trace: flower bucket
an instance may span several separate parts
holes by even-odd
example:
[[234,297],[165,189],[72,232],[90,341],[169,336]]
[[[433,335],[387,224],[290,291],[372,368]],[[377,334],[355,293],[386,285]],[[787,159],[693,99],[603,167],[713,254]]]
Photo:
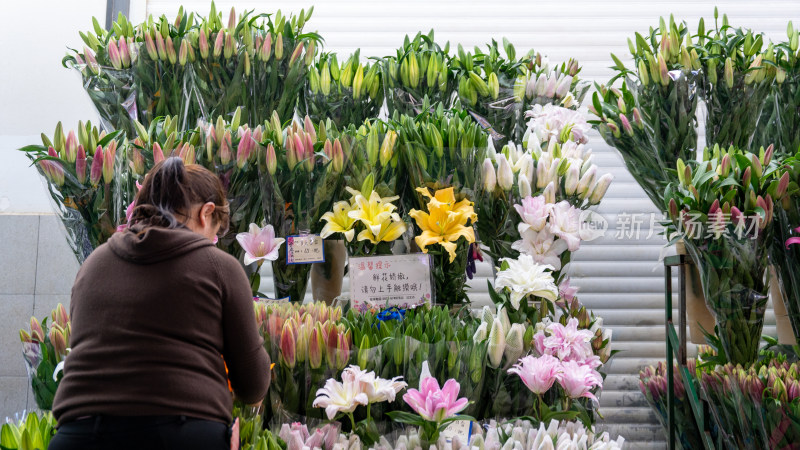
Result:
[[332,304],[333,300],[341,295],[344,275],[344,269],[347,258],[347,254],[343,240],[329,240],[325,240],[324,254],[325,262],[313,264],[311,270],[311,282],[312,296],[315,301],[323,301],[328,304]]
[[[698,268],[690,259],[688,264],[683,266],[686,282],[686,303],[690,342],[696,344],[706,344],[704,330],[713,333],[715,324],[714,316],[708,308],[702,288],[701,280]],[[676,243],[676,250],[679,255],[688,255],[682,240]]]
[[780,282],[776,273],[775,267],[771,265],[769,269],[770,271],[770,295],[775,316],[778,339],[779,343],[783,345],[796,345],[797,341],[788,314],[781,289]]

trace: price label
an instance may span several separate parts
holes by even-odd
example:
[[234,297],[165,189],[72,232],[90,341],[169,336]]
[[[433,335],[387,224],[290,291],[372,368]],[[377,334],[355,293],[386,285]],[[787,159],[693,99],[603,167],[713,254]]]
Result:
[[288,236],[286,241],[287,247],[287,264],[303,264],[320,263],[325,262],[324,251],[324,241],[322,237],[318,235],[297,235],[293,236]]
[[374,257],[352,257],[349,261],[349,267],[352,307],[358,310],[368,310],[380,309],[390,306],[405,308],[421,304],[431,304],[433,295],[431,277],[432,260],[429,254],[420,253],[416,254],[372,256]]
[[452,442],[453,438],[458,437],[463,444],[468,444],[471,437],[472,429],[472,422],[468,420],[460,420],[451,423],[442,433],[442,434],[448,442]]
[[252,299],[256,302],[265,304],[269,306],[270,305],[277,305],[290,302],[291,298],[289,296],[279,299],[272,299],[260,297],[255,297]]

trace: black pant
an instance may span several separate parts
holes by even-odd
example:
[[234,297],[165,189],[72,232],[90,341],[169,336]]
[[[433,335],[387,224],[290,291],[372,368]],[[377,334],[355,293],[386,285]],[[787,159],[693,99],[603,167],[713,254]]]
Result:
[[113,416],[98,416],[66,423],[60,426],[47,450],[171,450],[175,449],[224,450],[230,449],[230,427],[220,422],[196,419],[183,416],[135,416],[131,417]]

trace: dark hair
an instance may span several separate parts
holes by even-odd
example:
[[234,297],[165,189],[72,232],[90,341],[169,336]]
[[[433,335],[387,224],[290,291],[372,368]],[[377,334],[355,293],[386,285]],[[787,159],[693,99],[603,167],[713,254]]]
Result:
[[145,178],[144,182],[135,199],[136,206],[132,214],[130,222],[132,227],[144,228],[154,226],[173,228],[185,227],[184,222],[179,217],[187,218],[192,207],[210,202],[216,205],[213,215],[213,220],[220,225],[219,235],[225,235],[229,225],[229,208],[219,179],[210,171],[199,165],[185,165],[179,157],[171,157],[161,162],[157,163]]

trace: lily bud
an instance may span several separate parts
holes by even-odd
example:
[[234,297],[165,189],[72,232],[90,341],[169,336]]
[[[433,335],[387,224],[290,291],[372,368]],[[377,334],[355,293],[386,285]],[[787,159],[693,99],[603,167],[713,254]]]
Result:
[[59,330],[57,326],[52,326],[49,331],[48,336],[49,337],[55,353],[59,356],[59,358],[66,355],[67,344],[63,333]]
[[642,120],[642,114],[639,110],[639,108],[634,107],[633,110],[633,123],[635,123],[637,128],[641,129],[640,130],[644,128],[644,123]]
[[107,45],[107,50],[109,59],[113,67],[118,70],[122,68],[122,62],[119,50],[116,44],[116,40],[112,37],[109,41]]
[[215,42],[213,50],[213,56],[218,59],[222,53],[225,40],[225,30],[220,30],[216,36]]
[[154,41],[150,32],[145,30],[144,34],[145,42],[145,47],[149,57],[151,60],[156,61],[159,59],[157,50],[156,49],[156,45]]
[[306,50],[304,61],[304,62],[306,66],[311,66],[313,62],[315,54],[315,41],[311,40]]
[[20,341],[24,343],[33,343],[33,341],[30,334],[26,331],[22,329],[19,330]]
[[511,326],[506,336],[506,344],[504,352],[505,359],[507,364],[515,362],[521,357],[524,351],[523,336],[525,333],[525,326],[520,323],[513,323]]
[[280,342],[280,360],[287,368],[294,369],[296,362],[296,351],[295,330],[293,330],[293,320],[287,320],[284,325],[281,333]]
[[726,177],[729,175],[731,168],[731,160],[730,155],[726,153],[722,158],[720,165],[720,174],[722,177]]
[[662,86],[668,86],[670,79],[665,59],[662,53],[659,51],[657,58],[659,69],[659,75]]
[[188,42],[185,38],[181,42],[178,57],[178,61],[181,66],[185,66],[186,63],[188,59]]
[[565,178],[565,193],[570,196],[575,195],[579,183],[580,175],[580,171],[579,167],[571,164],[567,171]]
[[644,61],[645,60],[639,60],[638,65],[638,74],[642,85],[646,87],[649,83],[649,79],[647,67]]
[[283,37],[282,33],[278,33],[276,36],[275,41],[275,57],[278,61],[282,59],[284,54],[283,41]]
[[743,175],[742,178],[742,186],[746,188],[750,185],[751,179],[751,167],[748,166],[745,170]]
[[518,185],[519,193],[521,198],[526,198],[532,195],[531,183],[528,179],[524,173],[519,173],[517,181]]
[[226,33],[224,46],[223,53],[225,59],[230,59],[234,54],[235,49],[234,46],[234,41],[232,33]]
[[381,165],[385,166],[389,164],[394,155],[394,147],[397,136],[397,133],[393,130],[388,130],[386,135],[382,143],[380,151],[380,161]]
[[633,129],[629,121],[626,116],[622,113],[619,114],[619,120],[620,118],[622,128],[625,133],[630,136],[633,136]]
[[677,220],[679,212],[678,213],[678,208],[677,203],[674,198],[671,198],[669,202],[669,215],[672,220]]
[[612,133],[612,134],[615,138],[619,138],[621,135],[620,130],[616,123],[609,119],[606,125]]
[[85,151],[82,145],[79,145],[75,162],[76,171],[76,175],[79,183],[83,184],[86,179],[86,168],[87,164]]
[[84,56],[86,60],[86,63],[91,73],[95,74],[95,75],[100,73],[100,67],[96,60],[96,59],[92,51],[85,47],[84,48]]
[[502,324],[499,318],[495,318],[493,322],[489,336],[489,340],[487,350],[490,367],[497,368],[501,365],[503,355],[505,351],[506,343],[505,335]]
[[167,36],[164,44],[166,52],[167,57],[170,63],[174,65],[177,61],[177,53],[171,36]]
[[268,33],[265,38],[263,43],[260,48],[259,52],[259,56],[262,62],[266,62],[270,59],[272,48],[272,34]]
[[589,190],[594,183],[595,178],[597,170],[596,166],[592,166],[586,171],[579,181],[577,189],[577,194],[580,198],[585,199],[592,193]]
[[201,28],[199,35],[198,43],[200,54],[203,59],[207,59],[209,55],[209,50],[208,37],[205,28]]
[[491,193],[495,190],[497,181],[496,178],[496,173],[493,165],[491,159],[487,158],[483,161],[482,174],[483,185],[486,192]]
[[104,158],[102,146],[98,146],[94,154],[90,172],[90,182],[93,186],[97,186],[102,175],[102,171],[104,164]]
[[350,352],[350,344],[351,332],[349,329],[343,333],[339,333],[337,342],[336,353],[336,366],[337,370],[342,370],[346,367],[349,360]]
[[65,160],[70,163],[75,162],[76,156],[77,155],[78,141],[75,132],[71,130],[68,135],[66,139],[65,146]]
[[554,204],[556,203],[555,196],[555,186],[554,182],[550,182],[545,188],[542,195],[544,196],[545,200],[546,203],[550,204]]
[[301,40],[297,45],[290,58],[289,62],[290,66],[299,58],[303,51],[304,47],[304,44]]
[[153,145],[153,153],[154,163],[156,164],[164,160],[165,156],[158,142],[154,142]]
[[369,350],[371,349],[370,344],[369,335],[365,334],[362,339],[358,352],[357,362],[359,367],[366,368],[369,362]]
[[323,351],[325,347],[325,342],[323,338],[323,331],[320,323],[317,323],[315,327],[311,331],[308,343],[308,361],[312,369],[317,369],[322,365]]
[[227,165],[231,161],[232,157],[232,139],[231,135],[230,130],[225,130],[219,150],[220,160],[223,165]]
[[504,154],[501,153],[496,156],[497,160],[498,167],[497,172],[497,184],[505,191],[510,191],[513,185],[513,171],[511,166]]
[[778,187],[777,187],[775,199],[779,200],[783,197],[787,190],[790,181],[789,172],[784,172],[779,181]]
[[770,163],[773,156],[774,150],[774,144],[770,144],[765,151],[763,156],[760,161],[763,166],[768,166]]
[[613,175],[607,173],[600,177],[600,179],[596,182],[588,201],[592,204],[599,204],[602,199],[607,191],[610,184],[613,179]]
[[252,138],[251,130],[247,129],[241,137],[237,149],[237,157],[236,155],[238,169],[242,169],[245,165],[250,156],[251,151],[254,146],[254,142]]
[[31,317],[30,322],[31,335],[31,339],[37,342],[44,342],[45,340],[44,336],[44,332],[40,323],[35,317]]
[[131,63],[133,59],[131,50],[128,45],[126,38],[122,37],[118,43],[118,47],[120,54],[122,65],[124,67],[130,67]]
[[733,87],[734,81],[733,69],[732,65],[732,61],[730,57],[728,57],[725,62],[724,69],[724,76],[726,85],[729,89]]
[[271,142],[267,147],[266,152],[266,166],[270,174],[273,175],[276,173],[277,167],[277,156],[274,147]]
[[304,131],[311,137],[311,141],[316,142],[317,140],[317,136],[313,123],[308,115],[307,114],[304,118]]
[[117,144],[115,140],[112,140],[106,148],[104,155],[102,171],[105,184],[110,184],[113,178],[116,153],[117,148]]

